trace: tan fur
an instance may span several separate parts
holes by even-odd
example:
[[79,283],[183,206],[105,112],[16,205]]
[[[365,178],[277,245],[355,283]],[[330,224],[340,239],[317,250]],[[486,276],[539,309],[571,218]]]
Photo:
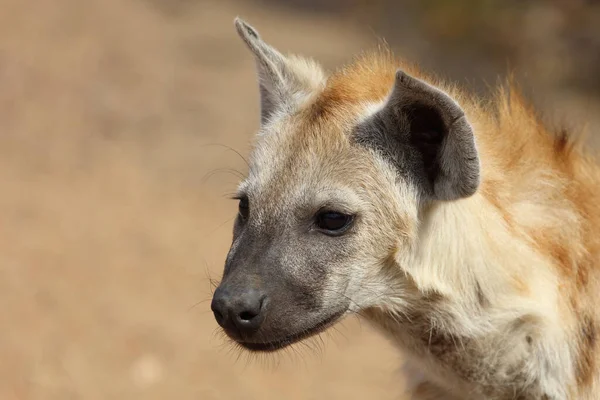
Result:
[[[316,187],[323,191],[343,191],[362,212],[361,245],[353,259],[354,273],[361,276],[345,291],[361,313],[402,348],[416,368],[423,372],[434,389],[420,389],[424,393],[447,393],[445,398],[508,399],[501,382],[522,392],[510,393],[514,399],[600,399],[600,168],[582,149],[583,145],[562,131],[555,132],[546,126],[513,86],[499,89],[491,102],[483,102],[405,62],[398,61],[385,49],[364,56],[330,76],[297,103],[293,112],[278,114],[263,126],[253,155],[250,176],[241,189],[256,188],[257,200],[266,210],[291,199],[308,197],[307,188]],[[417,208],[416,195],[379,156],[351,144],[350,131],[388,98],[398,68],[441,89],[461,105],[474,130],[481,163],[481,183],[475,195],[458,201],[434,203],[423,209]]]

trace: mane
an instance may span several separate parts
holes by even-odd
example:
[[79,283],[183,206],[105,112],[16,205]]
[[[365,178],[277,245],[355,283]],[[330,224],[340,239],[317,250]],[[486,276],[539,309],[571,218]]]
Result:
[[[325,87],[312,105],[312,110],[315,116],[325,116],[336,112],[339,108],[364,103],[382,101],[389,94],[394,82],[395,72],[400,69],[443,90],[460,103],[470,121],[480,121],[482,116],[493,121],[486,121],[486,129],[502,130],[504,135],[511,135],[508,141],[514,145],[510,154],[516,157],[531,147],[539,147],[541,140],[544,148],[553,149],[548,155],[557,162],[568,162],[570,157],[580,155],[584,136],[579,132],[572,132],[563,127],[551,129],[540,113],[525,99],[513,76],[509,75],[505,85],[496,89],[490,100],[482,101],[456,85],[451,83],[435,74],[424,71],[415,64],[405,60],[397,58],[387,46],[381,44],[377,49],[361,54],[350,63],[335,71],[327,80]],[[516,125],[527,128],[527,134],[506,128]],[[527,146],[534,141],[535,146]]]

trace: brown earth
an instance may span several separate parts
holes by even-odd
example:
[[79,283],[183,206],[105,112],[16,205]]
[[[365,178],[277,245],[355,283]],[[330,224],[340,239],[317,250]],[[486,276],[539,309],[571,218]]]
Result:
[[0,319],[0,400],[124,399],[401,399],[402,379],[397,372],[401,358],[388,343],[356,320],[347,321],[308,349],[302,346],[283,354],[254,360],[230,348],[215,332],[217,326],[209,309],[211,289],[208,277],[219,278],[229,242],[235,203],[226,199],[246,166],[240,157],[218,144],[232,147],[245,154],[259,119],[253,61],[233,31],[232,17],[242,14],[276,46],[313,56],[329,67],[347,60],[360,49],[377,41],[373,32],[327,16],[287,11],[282,8],[267,10],[248,1],[124,0],[42,0],[35,2],[2,0],[0,15]]

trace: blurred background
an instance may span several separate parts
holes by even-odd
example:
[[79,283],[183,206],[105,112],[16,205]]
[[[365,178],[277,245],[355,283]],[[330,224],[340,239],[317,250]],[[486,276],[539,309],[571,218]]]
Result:
[[58,399],[402,399],[401,355],[360,321],[350,319],[307,349],[302,345],[281,355],[251,359],[230,348],[218,334],[210,308],[211,280],[219,280],[237,204],[227,199],[246,170],[244,161],[229,146],[245,156],[259,119],[253,59],[235,34],[232,18],[242,15],[279,49],[314,57],[331,69],[384,38],[397,53],[485,95],[512,70],[528,95],[555,122],[590,130],[590,147],[597,143],[600,120],[600,5],[597,1],[437,0],[43,0],[0,0],[0,400]]

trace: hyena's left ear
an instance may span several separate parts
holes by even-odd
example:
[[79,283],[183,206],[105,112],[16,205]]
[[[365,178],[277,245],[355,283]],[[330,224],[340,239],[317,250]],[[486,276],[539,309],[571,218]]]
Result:
[[268,121],[275,112],[281,110],[285,112],[290,112],[302,98],[316,90],[324,84],[325,78],[321,68],[312,61],[295,57],[286,57],[262,40],[255,29],[239,18],[236,18],[234,22],[238,33],[255,56],[258,71],[261,105],[261,120],[263,124]]
[[434,87],[401,71],[397,71],[393,90],[382,110],[359,126],[356,133],[357,141],[376,149],[404,175],[417,186],[425,200],[434,200],[449,201],[471,196],[476,192],[480,181],[480,164],[473,131],[461,107],[449,95]]

